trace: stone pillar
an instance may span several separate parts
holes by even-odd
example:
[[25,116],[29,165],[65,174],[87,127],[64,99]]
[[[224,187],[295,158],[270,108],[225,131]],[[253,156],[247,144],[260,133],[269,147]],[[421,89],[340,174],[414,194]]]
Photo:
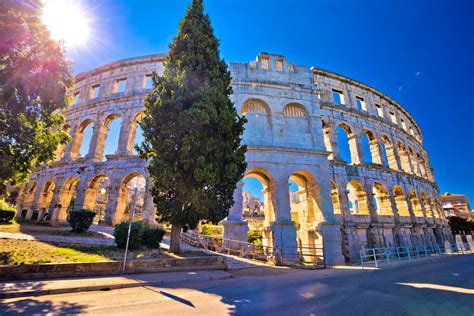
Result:
[[145,190],[144,207],[143,205],[142,216],[142,220],[151,225],[156,225],[156,216],[155,207],[154,203],[153,198],[149,189],[148,181],[147,180],[147,185]]
[[76,140],[76,136],[77,129],[75,128],[73,129],[71,129],[71,134],[72,140],[64,145],[64,153],[60,160],[62,160],[66,161],[71,159],[75,159],[77,157],[72,158],[72,150],[74,143]]
[[104,154],[104,149],[108,128],[102,124],[98,120],[94,125],[92,138],[91,139],[89,150],[87,157],[88,158],[94,161],[102,161]]
[[242,219],[243,201],[243,183],[244,182],[240,181],[237,183],[237,187],[233,194],[234,204],[231,208],[227,217],[223,222],[223,237],[226,239],[236,240],[240,241],[247,242],[248,223]]
[[79,127],[78,127],[73,130],[72,136],[73,134],[73,139],[71,143],[68,144],[68,148],[66,148],[65,153],[64,157],[63,155],[63,160],[75,160],[79,157],[80,153],[80,149],[84,135],[83,131],[79,131]]
[[296,262],[298,261],[296,235],[296,230],[295,223],[291,219],[291,207],[289,195],[288,177],[281,177],[271,188],[272,199],[275,212],[275,221],[271,223],[270,227],[271,227],[273,237],[274,253],[277,262],[281,259]]
[[364,155],[362,142],[360,138],[360,135],[354,134],[350,134],[349,136],[348,134],[348,139],[351,156],[351,163],[354,164],[359,164],[363,162],[364,160]]
[[376,139],[374,139],[369,142],[372,155],[372,162],[378,164],[384,165],[384,167],[387,163],[387,162],[382,150],[381,145]]
[[121,126],[119,138],[119,142],[116,154],[121,156],[128,155],[132,155],[133,153],[132,151],[133,141],[135,137],[136,127],[136,122],[131,122],[130,119],[124,117],[121,123]]
[[338,147],[337,137],[336,133],[337,133],[335,125],[332,121],[328,125],[327,130],[323,131],[323,133],[325,133],[324,137],[326,145],[332,153],[328,158],[331,159],[337,160],[341,160],[341,158]]
[[[118,218],[116,213],[118,212],[118,207],[120,195],[120,187],[115,185],[115,186],[111,185],[109,188],[108,197],[105,213],[104,222],[109,225],[113,225],[117,224],[117,220]],[[115,183],[111,179],[110,183]]]
[[26,220],[28,221],[31,220],[34,210],[37,210],[38,208],[38,204],[40,197],[42,193],[42,187],[43,185],[39,183],[37,183],[36,189],[35,191],[33,200],[27,213],[25,219]]
[[[368,207],[369,214],[371,217],[372,222],[378,222],[378,216],[376,207],[374,201],[374,197],[372,187],[372,185],[366,184],[364,184],[364,188],[363,188],[367,195],[367,209]],[[378,206],[381,208],[381,205]]]

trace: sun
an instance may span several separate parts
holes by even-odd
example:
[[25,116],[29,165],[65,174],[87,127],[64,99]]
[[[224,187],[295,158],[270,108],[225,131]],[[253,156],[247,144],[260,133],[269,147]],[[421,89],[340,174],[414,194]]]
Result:
[[81,6],[79,0],[43,0],[44,8],[43,6],[42,20],[50,32],[53,39],[55,40],[64,42],[68,47],[84,45],[90,37],[90,21],[87,15],[87,11]]

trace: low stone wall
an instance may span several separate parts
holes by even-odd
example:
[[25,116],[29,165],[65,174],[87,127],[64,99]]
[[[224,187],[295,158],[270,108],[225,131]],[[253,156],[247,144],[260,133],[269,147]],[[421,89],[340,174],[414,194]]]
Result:
[[[78,263],[55,263],[37,264],[15,265],[0,265],[0,281],[13,280],[40,279],[46,279],[68,277],[101,276],[121,274],[123,262],[117,261],[102,261],[100,262]],[[127,262],[125,274],[163,272],[183,271],[198,270],[223,270],[227,269],[227,264],[224,257],[216,256],[204,256],[200,257],[180,258],[145,259],[141,260],[131,260]]]

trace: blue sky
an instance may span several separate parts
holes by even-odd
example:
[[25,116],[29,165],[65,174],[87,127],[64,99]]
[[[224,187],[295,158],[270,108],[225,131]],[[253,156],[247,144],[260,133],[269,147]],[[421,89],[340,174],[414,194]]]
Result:
[[[473,169],[474,133],[472,126],[474,115],[474,1],[418,1],[399,1],[377,0],[370,1],[266,0],[205,0],[206,11],[210,14],[216,35],[221,41],[221,54],[228,61],[249,62],[261,51],[285,55],[289,61],[308,66],[315,66],[337,72],[370,85],[397,100],[409,111],[422,128],[425,147],[429,154],[441,192],[465,193],[474,201]],[[149,54],[167,52],[168,44],[176,33],[179,20],[184,14],[188,1],[174,0],[136,1],[114,0],[91,1],[83,0],[83,5],[90,8],[96,38],[86,48],[70,51],[70,57],[75,64],[75,72],[84,71],[115,60]]]

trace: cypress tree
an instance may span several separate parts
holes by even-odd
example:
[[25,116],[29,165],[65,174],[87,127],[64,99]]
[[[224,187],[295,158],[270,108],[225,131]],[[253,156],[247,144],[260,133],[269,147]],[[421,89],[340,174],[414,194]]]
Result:
[[153,88],[145,102],[145,113],[140,122],[144,135],[144,140],[139,149],[141,157],[149,160],[148,172],[153,184],[151,191],[157,211],[156,215],[159,222],[167,222],[172,224],[171,244],[170,251],[179,252],[179,235],[183,227],[195,227],[200,220],[206,220],[216,223],[226,217],[229,209],[234,204],[233,195],[237,182],[242,178],[246,168],[245,156],[246,146],[241,144],[241,138],[244,128],[245,118],[239,116],[229,97],[232,93],[231,76],[226,64],[219,54],[219,42],[214,35],[209,16],[204,11],[202,0],[193,0],[179,26],[179,31],[173,40],[165,64],[163,76],[153,75]]

